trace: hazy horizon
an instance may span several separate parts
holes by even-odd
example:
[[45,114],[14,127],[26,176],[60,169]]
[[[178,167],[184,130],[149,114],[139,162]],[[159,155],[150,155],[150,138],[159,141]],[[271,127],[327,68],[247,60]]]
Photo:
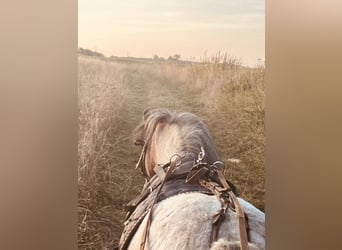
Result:
[[180,54],[182,59],[199,60],[205,53],[209,56],[218,52],[226,53],[241,60],[244,65],[254,66],[259,59],[265,60],[265,44],[264,1],[256,0],[232,0],[228,1],[218,0],[190,0],[186,1],[176,0],[165,2],[154,0],[128,0],[124,1],[112,0],[101,0],[97,1],[81,0],[77,3],[79,7],[78,24],[78,46],[87,49],[96,50],[107,56],[125,56],[150,58],[156,55],[166,58],[175,54]]

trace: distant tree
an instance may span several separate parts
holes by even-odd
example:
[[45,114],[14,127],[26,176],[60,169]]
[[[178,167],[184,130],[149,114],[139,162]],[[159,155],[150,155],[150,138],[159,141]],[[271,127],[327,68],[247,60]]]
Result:
[[81,54],[89,56],[104,57],[104,55],[103,54],[96,51],[94,51],[87,49],[80,48],[79,47],[78,52]]
[[154,55],[153,56],[153,60],[158,61],[159,60],[159,56],[156,54]]
[[174,60],[178,61],[181,57],[181,55],[179,54],[175,54],[173,57]]
[[167,60],[170,61],[180,61],[178,60],[182,57],[181,56],[180,54],[174,54],[173,56],[169,56]]

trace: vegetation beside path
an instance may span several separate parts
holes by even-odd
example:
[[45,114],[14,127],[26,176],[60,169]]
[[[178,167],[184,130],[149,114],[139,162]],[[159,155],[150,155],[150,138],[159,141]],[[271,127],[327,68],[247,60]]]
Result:
[[241,67],[238,62],[225,55],[218,55],[196,64],[180,64],[176,62],[156,62],[150,63],[126,61],[112,61],[79,55],[79,151],[78,181],[79,185],[78,226],[79,249],[111,249],[118,243],[125,214],[121,207],[139,193],[144,181],[138,170],[134,168],[140,153],[139,148],[135,147],[131,140],[131,132],[141,120],[143,110],[147,107],[164,107],[174,111],[186,111],[195,113],[207,124],[212,134],[221,159],[226,165],[226,175],[237,187],[241,197],[253,203],[260,209],[264,210],[264,100],[264,69],[262,65],[252,69]]

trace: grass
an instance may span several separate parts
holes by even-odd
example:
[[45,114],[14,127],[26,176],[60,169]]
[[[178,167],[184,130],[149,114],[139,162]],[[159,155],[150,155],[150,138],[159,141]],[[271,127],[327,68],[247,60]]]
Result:
[[[264,65],[260,64],[253,68],[242,67],[238,59],[233,58],[226,54],[220,52],[215,55],[202,58],[202,62],[186,66],[174,64],[163,65],[163,74],[176,85],[185,85],[190,91],[200,97],[202,107],[200,111],[201,116],[209,128],[211,132],[220,155],[226,166],[226,175],[238,188],[240,195],[247,200],[251,202],[261,210],[265,209],[264,155],[265,143],[265,118]],[[231,158],[240,159],[239,163],[230,161]]]
[[78,215],[79,227],[78,229],[79,249],[103,249],[114,244],[113,230],[120,227],[121,220],[112,213],[113,209],[119,209],[117,200],[119,191],[114,182],[116,178],[112,168],[112,164],[115,160],[115,152],[118,146],[118,142],[117,133],[119,112],[124,103],[125,97],[125,89],[122,79],[126,66],[97,60],[85,57],[79,57],[79,140],[78,151],[79,163],[78,172],[79,196]]
[[221,52],[213,56],[203,57],[202,63],[184,64],[174,62],[134,63],[127,61],[114,62],[83,56],[79,56],[79,193],[79,201],[78,212],[79,220],[78,235],[79,249],[110,249],[117,244],[122,230],[124,217],[122,206],[140,192],[144,180],[134,168],[140,152],[131,143],[130,135],[135,126],[140,122],[142,112],[146,106],[165,107],[173,110],[194,112],[204,120],[212,134],[221,159],[226,165],[225,175],[237,186],[241,197],[251,202],[264,211],[265,184],[264,179],[264,148],[265,144],[264,127],[265,112],[264,75],[264,66],[260,65],[254,68],[246,68],[241,66],[239,61]]

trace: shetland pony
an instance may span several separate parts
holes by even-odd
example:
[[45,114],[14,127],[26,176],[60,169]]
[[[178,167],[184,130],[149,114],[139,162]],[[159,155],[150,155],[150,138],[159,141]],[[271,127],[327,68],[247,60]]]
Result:
[[[215,242],[210,242],[210,237],[212,230],[212,219],[221,207],[219,199],[214,195],[209,195],[199,192],[185,192],[167,198],[155,204],[142,221],[128,245],[128,249],[141,249],[141,244],[147,229],[146,243],[143,248],[152,250],[171,249],[240,249],[239,225],[236,216],[236,211],[228,208],[225,212],[225,220],[221,223]],[[155,165],[164,165],[172,161],[173,156],[184,156],[183,161],[194,162],[203,151],[201,160],[210,164],[219,161],[215,146],[206,125],[196,116],[191,113],[173,113],[166,109],[146,109],[143,114],[143,121],[133,132],[134,143],[143,147],[140,165],[148,182],[155,174]],[[265,214],[244,199],[237,198],[247,217],[248,249],[265,249]],[[178,164],[181,169],[183,164]],[[150,218],[150,226],[147,225]]]

